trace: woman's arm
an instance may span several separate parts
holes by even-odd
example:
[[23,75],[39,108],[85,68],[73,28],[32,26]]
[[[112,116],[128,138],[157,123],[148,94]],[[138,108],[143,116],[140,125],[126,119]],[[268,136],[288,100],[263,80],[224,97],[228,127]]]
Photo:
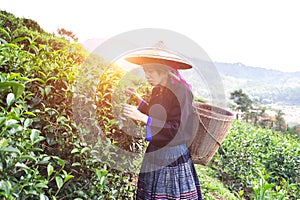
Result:
[[134,120],[140,121],[146,124],[147,124],[148,118],[148,116],[140,111],[134,106],[128,104],[124,104],[123,108],[123,112],[124,116],[128,117]]
[[136,89],[132,88],[127,88],[125,92],[125,93],[131,97],[131,99],[132,97],[134,101],[139,105],[141,104],[143,100],[140,96],[136,91]]
[[137,103],[138,107],[137,109],[143,113],[147,115],[148,115],[148,105],[149,105],[146,101],[145,102],[142,98],[136,91],[134,88],[127,88],[125,92],[128,95]]

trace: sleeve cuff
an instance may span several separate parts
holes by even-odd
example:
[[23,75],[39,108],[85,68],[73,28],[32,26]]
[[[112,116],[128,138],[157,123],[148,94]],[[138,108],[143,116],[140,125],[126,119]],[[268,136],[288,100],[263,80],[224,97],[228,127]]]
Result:
[[149,117],[148,118],[146,126],[146,141],[151,141],[152,139],[151,125],[152,119],[153,118]]
[[145,101],[143,99],[142,101],[138,107],[137,109],[140,111],[141,107],[145,104]]

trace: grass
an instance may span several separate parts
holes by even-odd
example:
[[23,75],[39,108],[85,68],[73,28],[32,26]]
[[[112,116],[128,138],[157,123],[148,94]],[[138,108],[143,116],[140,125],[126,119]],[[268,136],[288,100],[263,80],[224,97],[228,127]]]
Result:
[[196,164],[195,166],[199,176],[201,184],[203,196],[205,200],[239,200],[242,199],[238,197],[229,190],[220,180],[216,178],[216,172],[210,168],[202,165]]

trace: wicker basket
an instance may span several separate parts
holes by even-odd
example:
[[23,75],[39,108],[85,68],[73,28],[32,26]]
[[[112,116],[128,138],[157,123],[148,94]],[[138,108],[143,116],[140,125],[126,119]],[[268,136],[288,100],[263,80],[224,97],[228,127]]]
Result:
[[232,124],[234,119],[234,115],[230,112],[222,108],[198,102],[194,102],[194,106],[197,112],[199,124],[195,130],[195,135],[193,140],[189,148],[191,153],[192,158],[195,164],[207,165],[216,152],[220,146],[230,128]]

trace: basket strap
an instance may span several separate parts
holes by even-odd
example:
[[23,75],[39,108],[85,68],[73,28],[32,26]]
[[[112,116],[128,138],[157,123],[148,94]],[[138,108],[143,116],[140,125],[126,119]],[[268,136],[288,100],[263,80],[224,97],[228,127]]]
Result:
[[218,145],[221,146],[221,143],[216,139],[214,135],[210,133],[210,131],[206,128],[201,119],[199,114],[197,113],[198,118],[200,122],[209,135],[213,138]]

